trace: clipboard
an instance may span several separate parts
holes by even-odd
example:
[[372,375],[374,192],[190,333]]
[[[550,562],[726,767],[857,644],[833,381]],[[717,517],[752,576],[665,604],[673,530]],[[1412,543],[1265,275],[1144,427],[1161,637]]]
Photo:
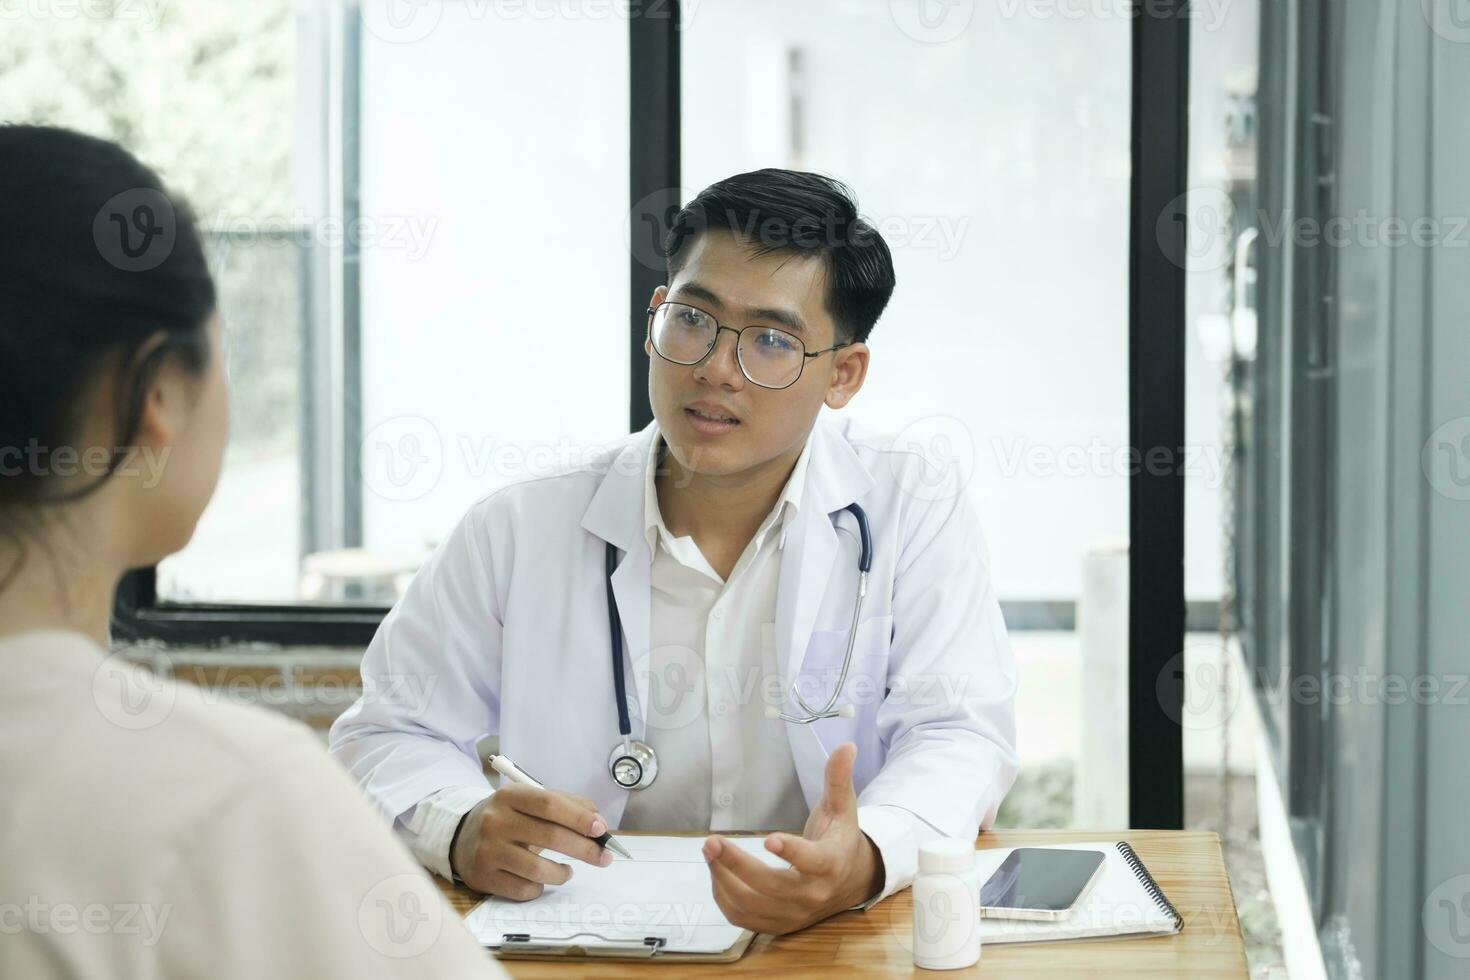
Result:
[[[702,838],[628,835],[622,838],[635,860],[618,860],[606,869],[579,865],[567,884],[547,887],[542,896],[525,903],[489,896],[468,913],[464,922],[478,941],[500,959],[572,959],[704,963],[729,963],[739,960],[751,946],[756,933],[729,923],[712,895],[707,864],[701,855]],[[762,837],[732,837],[729,842],[774,867],[790,867],[785,861],[765,850]]]
[[[646,937],[642,943],[627,942],[614,945],[590,946],[565,940],[540,941],[527,934],[506,934],[502,945],[491,949],[497,959],[513,960],[580,959],[608,959],[681,963],[701,963],[720,964],[737,962],[747,952],[756,935],[751,930],[744,930],[730,949],[716,953],[665,952],[662,937]],[[608,937],[587,933],[601,940],[608,941]]]

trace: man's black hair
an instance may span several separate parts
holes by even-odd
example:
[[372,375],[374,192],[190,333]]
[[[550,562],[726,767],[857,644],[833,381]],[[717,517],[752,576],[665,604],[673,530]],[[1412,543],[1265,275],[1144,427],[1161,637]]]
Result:
[[757,255],[776,253],[818,254],[825,259],[828,276],[827,308],[837,324],[840,338],[864,343],[892,295],[896,280],[890,250],[876,228],[858,215],[856,199],[850,189],[836,179],[813,173],[770,168],[728,177],[704,189],[675,216],[665,242],[669,282],[674,279],[693,240],[710,228],[729,229]]

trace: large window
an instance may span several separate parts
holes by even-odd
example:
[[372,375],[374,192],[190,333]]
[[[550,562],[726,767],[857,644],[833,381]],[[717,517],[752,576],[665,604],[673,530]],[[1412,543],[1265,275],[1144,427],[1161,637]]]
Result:
[[[988,539],[995,586],[1005,606],[1022,678],[1019,712],[1023,779],[1004,814],[1029,826],[1126,823],[1126,632],[1107,627],[1126,623],[1128,506],[1128,260],[1130,23],[1126,17],[1048,20],[989,5],[957,5],[938,20],[917,3],[825,4],[705,0],[684,32],[683,155],[686,195],[729,174],[769,166],[817,170],[847,182],[894,252],[898,289],[871,337],[872,365],[865,388],[843,414],[929,457],[936,477],[951,469],[973,501]],[[1085,635],[1076,628],[1076,606],[1090,588],[1092,626]]]
[[[276,451],[238,458],[191,547],[159,568],[158,598],[386,605],[469,505],[498,486],[560,463],[626,431],[625,414],[605,407],[627,404],[626,374],[613,368],[625,348],[626,274],[622,262],[627,169],[627,24],[619,19],[515,16],[498,5],[407,5],[369,0],[357,11],[304,10],[298,46],[324,76],[322,89],[298,88],[294,108],[297,127],[324,136],[323,150],[298,156],[300,211],[318,215],[317,267],[285,261],[278,280],[226,297],[226,304],[280,303],[280,287],[301,270],[325,294],[298,315],[288,307],[273,325],[298,338],[303,360],[283,364],[286,395],[300,387],[307,394],[296,416],[282,399],[240,421],[273,432]],[[567,296],[574,297],[573,331],[550,344],[544,328],[551,310],[565,313]],[[528,77],[541,79],[531,99],[521,88]],[[306,439],[287,440],[299,417]],[[547,114],[557,104],[577,107],[573,114]]]
[[[1183,406],[1152,390],[1139,429],[1139,347],[1179,326],[1167,301],[1140,310],[1130,289],[1130,249],[1155,255],[1174,231],[1141,214],[1132,146],[1167,164],[1179,144],[1169,86],[1138,76],[1139,21],[1121,6],[1074,16],[1059,6],[883,2],[526,3],[271,2],[159,8],[157,23],[127,23],[128,3],[103,22],[28,21],[19,44],[0,37],[7,114],[70,123],[123,141],[198,201],[210,236],[230,335],[237,421],[224,482],[189,548],[123,588],[124,621],[139,633],[206,643],[234,639],[362,645],[427,554],[473,502],[504,484],[582,459],[648,418],[639,311],[662,274],[651,236],[663,216],[713,180],[766,165],[823,171],[847,182],[893,248],[900,287],[874,334],[870,383],[847,412],[868,429],[930,455],[938,484],[957,471],[987,531],[994,579],[1022,666],[1023,761],[1041,786],[1026,824],[1124,824],[1140,810],[1127,794],[1130,723],[1168,713],[1175,694],[1129,664],[1141,651],[1154,671],[1178,651],[1168,581],[1155,578],[1148,637],[1130,637],[1129,573],[1176,564],[1177,510],[1129,507],[1142,478],[1163,487],[1201,458],[1170,458],[1170,472],[1139,473],[1150,442],[1177,451],[1173,433],[1145,430]],[[1192,595],[1210,599],[1219,588],[1218,553],[1190,551]],[[128,83],[93,100],[57,79],[108,64],[94,87]],[[1196,510],[1196,538],[1214,541],[1212,497]],[[1160,821],[1177,821],[1172,783],[1158,789]],[[1156,265],[1147,293],[1168,292],[1173,271]],[[1167,165],[1144,190],[1173,189]],[[1134,110],[1164,107],[1141,132]],[[51,105],[50,92],[68,92],[76,104]]]
[[[627,431],[628,20],[588,6],[586,16],[538,16],[532,8],[457,3],[406,5],[389,0],[340,5],[266,0],[248,5],[198,4],[26,9],[0,33],[0,119],[64,125],[123,143],[191,201],[207,239],[226,327],[233,402],[232,434],[221,484],[189,547],[157,568],[153,598],[164,604],[389,604],[432,547],[475,500],[505,483],[577,458]],[[544,327],[552,315],[575,328],[549,344]]]
[[299,106],[315,97],[302,73],[292,0],[259,0],[246,5],[146,3],[18,5],[0,15],[0,120],[59,124],[120,142],[152,166],[189,201],[203,229],[226,320],[226,355],[233,382],[234,420],[223,481],[192,548],[159,568],[160,591],[174,598],[258,599],[277,596],[282,582],[294,584],[299,559],[301,394],[298,380],[304,339],[312,327],[302,303],[311,286],[305,277],[322,228],[300,208],[294,162],[300,155]]
[[362,537],[353,542],[385,566],[412,569],[475,500],[506,483],[582,458],[585,451],[627,434],[628,279],[625,236],[628,189],[628,22],[610,16],[531,16],[534,4],[515,17],[513,5],[444,3],[432,30],[406,44],[368,17],[363,35],[360,124],[362,213],[420,228],[409,247],[365,250],[361,260]]

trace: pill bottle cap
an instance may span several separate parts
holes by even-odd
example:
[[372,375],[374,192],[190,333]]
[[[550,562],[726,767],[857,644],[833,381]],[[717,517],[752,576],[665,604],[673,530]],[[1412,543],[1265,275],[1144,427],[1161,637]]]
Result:
[[971,870],[974,862],[974,845],[971,841],[948,839],[940,839],[924,843],[919,850],[919,869],[921,873],[961,873]]

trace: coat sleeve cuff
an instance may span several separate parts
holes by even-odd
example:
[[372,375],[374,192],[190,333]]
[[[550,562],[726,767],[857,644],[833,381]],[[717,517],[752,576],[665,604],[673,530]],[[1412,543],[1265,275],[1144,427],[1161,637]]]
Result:
[[876,846],[884,864],[884,883],[878,894],[855,908],[865,910],[897,891],[909,886],[915,877],[917,869],[917,851],[921,841],[936,836],[935,832],[915,816],[902,808],[882,805],[868,805],[858,807],[858,827]]
[[432,794],[417,804],[395,822],[397,832],[419,862],[425,867],[446,880],[455,881],[450,862],[450,846],[461,821],[468,812],[493,793],[488,785],[447,787]]

